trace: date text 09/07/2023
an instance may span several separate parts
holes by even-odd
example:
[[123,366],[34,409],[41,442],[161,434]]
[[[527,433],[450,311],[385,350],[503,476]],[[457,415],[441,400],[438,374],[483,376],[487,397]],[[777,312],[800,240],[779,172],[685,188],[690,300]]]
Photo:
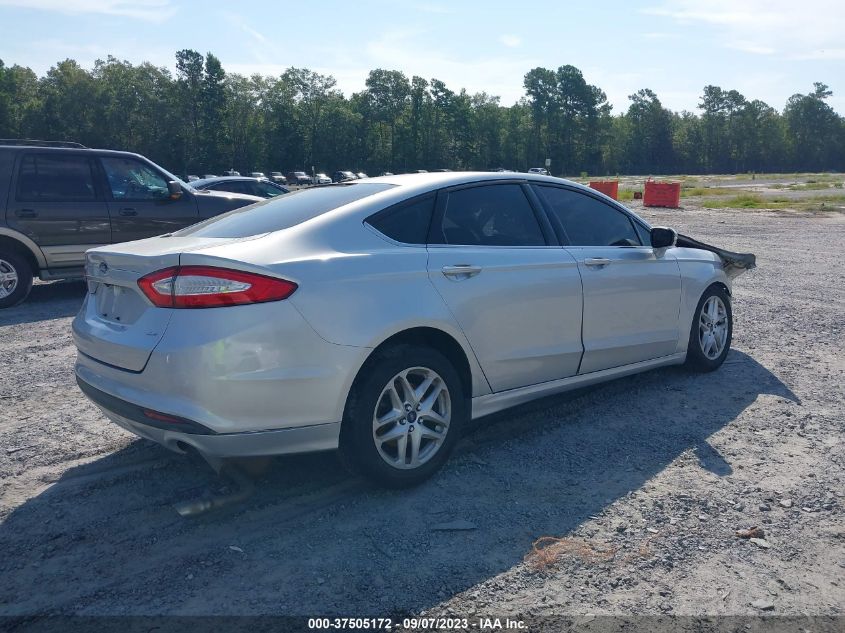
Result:
[[428,617],[404,618],[400,620],[377,618],[308,618],[308,628],[314,630],[357,630],[411,631],[478,630],[526,630],[526,625],[524,621],[518,619],[490,617],[464,618],[442,618]]

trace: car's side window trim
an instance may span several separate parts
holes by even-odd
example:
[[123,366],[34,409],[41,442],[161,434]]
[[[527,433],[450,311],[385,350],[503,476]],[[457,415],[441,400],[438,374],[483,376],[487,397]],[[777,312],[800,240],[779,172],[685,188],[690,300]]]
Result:
[[558,240],[550,226],[544,210],[536,205],[534,198],[527,190],[528,181],[521,179],[499,179],[495,180],[484,180],[443,188],[437,191],[437,198],[433,215],[430,225],[427,243],[434,246],[455,247],[463,247],[467,245],[451,244],[446,243],[441,231],[437,230],[442,226],[449,194],[456,191],[488,186],[519,185],[538,224],[544,239],[545,244],[540,245],[522,246],[474,245],[473,248],[539,248],[559,246]]
[[[636,220],[624,206],[609,203],[598,196],[594,195],[590,192],[577,188],[555,183],[531,183],[531,188],[540,187],[561,189],[588,197],[624,215],[631,225],[631,229],[640,244],[633,246],[619,246],[608,245],[607,248],[639,248],[651,246],[647,244],[643,244],[639,234],[636,229],[635,224]],[[589,247],[585,245],[579,245],[573,244],[566,231],[559,219],[539,192],[534,192],[539,202],[543,207],[547,216],[550,218],[552,225],[558,234],[562,244],[572,248]]]
[[433,219],[436,214],[436,208],[437,202],[435,199],[437,192],[428,192],[403,200],[377,212],[367,217],[363,220],[364,224],[392,243],[405,246],[426,246],[427,239],[422,243],[401,242],[383,233],[376,227],[373,223],[390,215],[399,212],[407,207],[430,199],[434,202],[433,209],[429,219],[428,228],[425,235],[430,236],[433,223]]
[[522,184],[522,188],[532,207],[545,237],[547,246],[560,246],[566,242],[555,232],[548,213],[538,195],[526,180]]

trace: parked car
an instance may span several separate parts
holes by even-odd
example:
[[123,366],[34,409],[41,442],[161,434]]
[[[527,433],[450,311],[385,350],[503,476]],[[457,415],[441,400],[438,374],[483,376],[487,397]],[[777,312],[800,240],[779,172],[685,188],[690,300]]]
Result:
[[259,178],[263,179],[267,177],[266,176],[263,172],[250,172],[249,176],[253,178]]
[[370,177],[364,172],[356,172],[355,175],[357,179],[365,179]]
[[528,169],[529,173],[533,173],[543,175],[550,175],[549,171],[546,168],[542,167],[535,167]]
[[239,171],[233,169],[229,169],[231,170],[224,171],[224,176],[239,176],[241,175]]
[[273,171],[270,176],[270,180],[278,184],[283,185],[287,185],[287,179],[282,173],[277,171]]
[[312,180],[313,184],[332,184],[332,179],[328,177],[325,173],[317,173]]
[[195,175],[187,175],[186,180],[188,182],[192,182],[196,180],[199,180],[199,176]]
[[393,172],[387,171],[385,171],[381,173],[380,176],[390,176],[394,175]]
[[335,183],[351,181],[357,179],[355,173],[348,171],[335,171],[332,176],[332,181]]
[[307,185],[311,184],[311,178],[306,172],[302,171],[294,171],[288,173],[286,177],[289,184],[298,185]]
[[413,485],[431,476],[444,462],[470,420],[533,399],[657,367],[684,363],[695,371],[713,371],[725,361],[732,339],[731,279],[754,265],[754,255],[731,253],[655,227],[611,199],[574,182],[529,174],[456,173],[388,177],[306,189],[159,238],[94,249],[86,255],[91,287],[72,327],[78,353],[75,370],[80,389],[118,425],[177,452],[192,448],[211,458],[340,449],[353,467],[388,487]]
[[214,174],[204,174],[201,179],[217,178],[218,176]]
[[193,181],[192,186],[197,189],[219,191],[250,195],[262,198],[269,198],[288,193],[290,190],[265,178],[245,177],[222,177]]
[[129,152],[89,149],[77,144],[28,141],[4,141],[0,145],[0,309],[12,306],[27,298],[35,276],[46,280],[82,278],[85,251],[99,245],[140,239],[171,232],[224,212],[259,201],[257,197],[198,191],[143,156]]
[[451,172],[452,170],[444,168],[439,168],[441,169],[436,169],[432,171],[435,173],[444,173]]

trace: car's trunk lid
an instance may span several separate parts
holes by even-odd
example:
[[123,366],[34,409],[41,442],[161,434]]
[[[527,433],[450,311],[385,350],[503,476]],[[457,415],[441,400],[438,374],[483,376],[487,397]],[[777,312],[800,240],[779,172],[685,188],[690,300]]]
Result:
[[97,248],[88,252],[86,258],[86,278],[89,290],[82,308],[73,323],[73,334],[75,343],[80,352],[101,362],[123,369],[136,372],[142,371],[155,347],[164,335],[172,314],[172,309],[155,307],[143,294],[137,280],[150,273],[179,265],[181,254],[188,251],[242,240],[234,239],[179,237],[170,236]]

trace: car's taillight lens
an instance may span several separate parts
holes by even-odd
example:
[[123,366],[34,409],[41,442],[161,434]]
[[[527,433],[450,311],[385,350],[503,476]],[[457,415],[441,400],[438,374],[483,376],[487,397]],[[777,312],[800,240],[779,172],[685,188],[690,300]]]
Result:
[[283,300],[290,296],[298,287],[294,282],[258,274],[235,270],[208,266],[183,266],[160,270],[140,278],[137,283],[145,296],[157,307],[182,308],[206,308],[249,304]]

